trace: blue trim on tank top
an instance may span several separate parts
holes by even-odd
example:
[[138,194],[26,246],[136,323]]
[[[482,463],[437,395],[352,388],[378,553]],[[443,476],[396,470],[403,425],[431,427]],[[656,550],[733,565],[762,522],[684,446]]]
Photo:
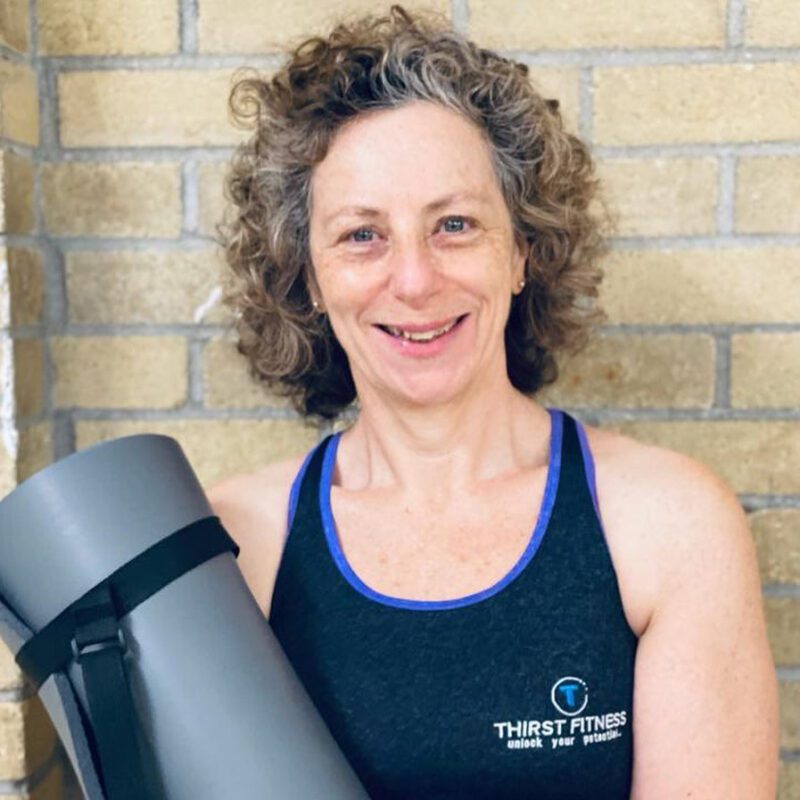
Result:
[[293,482],[290,490],[289,507],[287,517],[287,525],[284,538],[287,539],[293,523],[299,496],[300,487],[305,473],[313,455],[319,446],[319,444],[309,450]]
[[576,419],[576,426],[583,457],[585,474],[590,491],[594,508],[599,521],[600,517],[596,489],[595,469],[593,457],[588,443],[588,439],[583,425],[580,421]]
[[607,550],[608,556],[618,580],[619,578],[617,570],[608,542],[608,538],[599,509],[597,497],[595,469],[594,461],[583,424],[576,419],[576,428],[583,458],[585,475],[590,492],[598,526],[602,534],[603,542]]
[[514,580],[525,568],[537,551],[547,529],[555,501],[561,469],[561,449],[563,426],[563,411],[548,408],[551,418],[551,429],[548,467],[544,494],[536,523],[526,549],[511,570],[500,580],[486,589],[463,597],[437,601],[429,601],[400,598],[377,592],[363,582],[351,568],[341,548],[331,508],[330,491],[337,447],[342,432],[335,433],[328,445],[324,457],[319,488],[319,499],[324,531],[330,552],[340,572],[352,587],[365,596],[382,604],[410,610],[442,610],[471,605],[493,596]]

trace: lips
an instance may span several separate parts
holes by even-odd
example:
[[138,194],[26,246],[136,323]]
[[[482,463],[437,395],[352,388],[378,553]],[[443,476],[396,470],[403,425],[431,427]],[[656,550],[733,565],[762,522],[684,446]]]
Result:
[[392,324],[382,325],[380,323],[376,326],[390,333],[389,328],[394,328],[405,333],[426,333],[429,331],[434,331],[447,326],[452,322],[460,322],[468,315],[462,314],[458,317],[446,317],[435,322],[411,323],[400,325]]

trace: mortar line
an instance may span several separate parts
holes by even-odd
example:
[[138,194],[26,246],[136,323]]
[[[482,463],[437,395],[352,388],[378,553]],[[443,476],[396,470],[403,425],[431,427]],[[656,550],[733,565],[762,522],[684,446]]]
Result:
[[[800,233],[774,234],[748,234],[737,233],[713,235],[636,236],[624,236],[610,237],[609,242],[615,251],[659,250],[686,251],[709,249],[719,250],[754,249],[769,247],[780,247],[795,248],[800,246]],[[189,248],[200,248],[215,244],[214,236],[184,231],[183,237],[109,236],[73,235],[49,233],[47,237],[66,251],[78,249],[106,250],[113,249],[154,249],[171,250]],[[20,243],[30,240],[29,236],[10,233],[9,237]]]
[[[207,331],[211,334],[227,331],[230,325],[224,323],[204,322],[199,318],[192,322],[158,323],[80,323],[68,322],[63,326],[21,325],[14,328],[14,338],[34,338],[44,330],[55,332],[63,332],[67,335],[88,335],[110,333],[126,334],[139,332],[145,329],[168,335]],[[613,325],[597,329],[594,336],[608,339],[632,336],[652,337],[680,335],[689,336],[701,334],[714,336],[750,333],[800,333],[797,323],[779,323],[765,324],[754,324],[698,325],[687,324]],[[209,294],[212,306],[216,301],[219,287],[214,287]],[[207,310],[204,303],[195,310],[195,314]]]
[[181,240],[185,235],[194,236],[199,235],[198,230],[199,204],[198,191],[198,173],[196,163],[190,158],[181,163],[181,185],[182,215]]
[[729,152],[725,152],[718,155],[718,168],[716,218],[716,229],[718,234],[730,236],[735,235],[735,211],[736,173],[737,161],[736,156]]
[[726,18],[726,46],[729,50],[740,51],[744,49],[746,17],[747,13],[746,0],[728,0]]
[[714,335],[715,347],[715,373],[714,396],[713,404],[715,408],[727,410],[731,410],[730,397],[731,363],[731,349],[730,332],[719,332]]
[[186,408],[193,408],[202,409],[204,405],[203,364],[203,353],[206,342],[202,339],[189,338],[187,349],[187,361],[188,393],[189,401]]
[[766,584],[762,586],[762,593],[764,597],[777,598],[800,598],[800,584]]
[[198,15],[197,0],[178,0],[179,22],[179,45],[181,53],[186,54],[197,54],[197,42],[198,36],[197,23]]
[[579,74],[579,134],[586,143],[590,150],[594,151],[594,71],[592,66],[583,66]]
[[[602,409],[559,404],[559,407],[583,419],[592,419],[593,423],[604,425],[627,423],[671,423],[688,422],[692,423],[715,422],[783,422],[795,424],[800,422],[800,409],[787,409],[767,417],[763,411],[722,410],[705,408],[655,408],[639,409],[606,407]],[[104,408],[76,408],[74,412],[76,419],[127,419],[130,409],[108,407]],[[218,409],[195,409],[202,414],[196,418],[223,418],[227,412],[240,412],[251,418],[259,418],[259,408],[228,406]],[[181,419],[182,412],[155,407],[136,409],[137,413],[145,414],[148,418]],[[788,498],[800,497],[792,493],[768,495],[759,493],[752,496],[773,498],[777,502],[783,502]]]
[[468,0],[452,0],[451,7],[452,22],[454,30],[465,35],[469,34],[469,20],[470,16]]
[[[769,156],[800,156],[800,138],[794,141],[766,142],[740,142],[678,143],[608,145],[593,143],[593,155],[603,159],[628,158],[650,159],[654,158],[671,159],[716,157]],[[99,147],[61,147],[56,143],[51,150],[60,160],[66,162],[77,162],[88,161],[94,163],[122,161],[138,161],[142,162],[173,161],[192,158],[198,161],[224,162],[235,152],[236,144],[224,145],[116,145]],[[34,148],[6,140],[0,139],[10,146],[15,144],[22,153]]]
[[[794,63],[800,61],[800,52],[797,47],[763,47],[754,45],[736,49],[694,47],[606,48],[540,49],[508,49],[499,47],[491,48],[501,56],[533,66],[561,67],[566,66],[593,67],[680,66],[769,63]],[[165,55],[143,55],[127,56],[105,55],[61,55],[50,57],[62,71],[154,69],[228,69],[246,66],[268,70],[276,69],[284,63],[286,56],[283,51],[252,51],[225,54],[189,52]],[[453,0],[453,11],[462,14],[461,8],[465,0]]]

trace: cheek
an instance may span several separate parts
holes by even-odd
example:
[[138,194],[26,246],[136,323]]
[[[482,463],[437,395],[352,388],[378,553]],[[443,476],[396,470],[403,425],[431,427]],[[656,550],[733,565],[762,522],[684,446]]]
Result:
[[334,268],[325,273],[321,280],[325,284],[320,287],[327,300],[328,308],[336,314],[344,316],[352,316],[366,309],[379,291],[382,282],[376,272],[339,264]]

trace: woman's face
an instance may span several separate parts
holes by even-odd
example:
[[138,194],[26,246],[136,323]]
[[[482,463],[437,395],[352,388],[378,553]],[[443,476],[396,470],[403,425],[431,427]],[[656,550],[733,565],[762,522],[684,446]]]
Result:
[[360,116],[338,131],[324,160],[316,165],[312,177],[310,225],[311,255],[323,307],[347,356],[361,403],[371,395],[417,405],[443,404],[495,381],[507,381],[504,336],[511,298],[524,274],[525,251],[515,244],[511,219],[492,167],[488,146],[479,130],[459,114],[432,103],[418,101],[396,109],[383,109]]

